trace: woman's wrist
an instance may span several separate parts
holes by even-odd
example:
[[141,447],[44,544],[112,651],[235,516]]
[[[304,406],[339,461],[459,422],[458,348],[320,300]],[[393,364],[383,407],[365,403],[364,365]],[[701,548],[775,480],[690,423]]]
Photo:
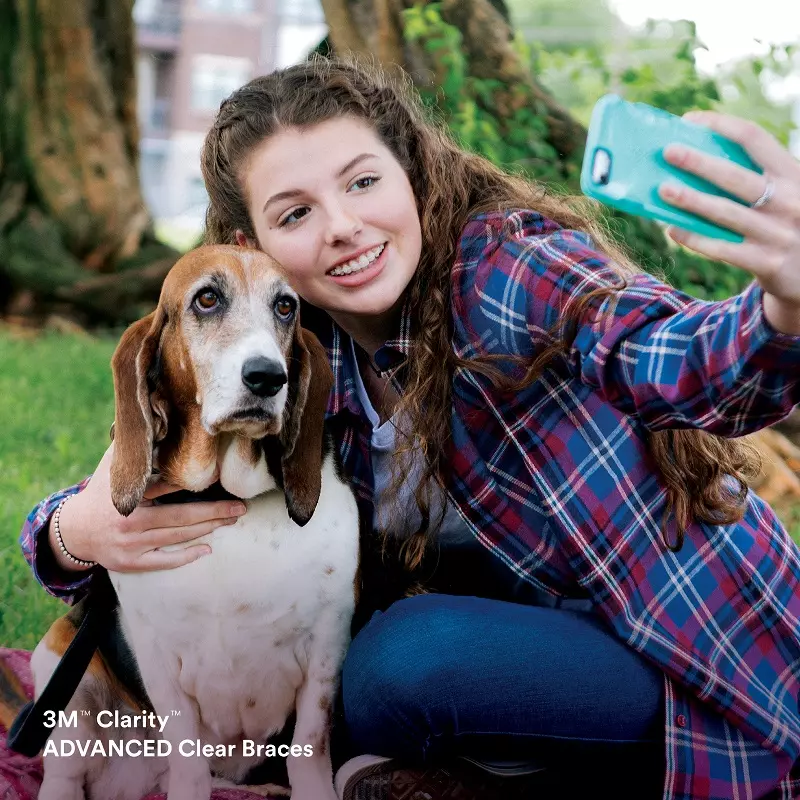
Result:
[[76,499],[80,495],[71,495],[62,500],[51,517],[49,523],[48,540],[56,562],[59,567],[67,571],[78,572],[84,572],[97,564],[83,552],[83,544],[75,539],[74,533],[76,529],[73,525]]
[[800,306],[793,303],[784,303],[766,291],[763,296],[763,310],[766,320],[774,330],[784,334],[795,336],[800,335]]

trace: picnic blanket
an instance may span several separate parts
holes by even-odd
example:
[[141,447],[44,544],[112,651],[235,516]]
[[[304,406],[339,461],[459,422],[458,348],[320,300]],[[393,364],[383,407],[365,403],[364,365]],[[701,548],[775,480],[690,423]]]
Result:
[[[42,757],[27,758],[8,749],[6,742],[6,730],[0,725],[0,799],[5,800],[36,800],[42,780],[43,772]],[[20,679],[30,698],[33,692],[33,682],[29,663],[31,653],[24,651],[0,647],[0,657],[14,672]],[[259,796],[248,791],[223,789],[213,791],[212,800],[258,800]],[[148,794],[143,800],[166,800],[166,794]]]

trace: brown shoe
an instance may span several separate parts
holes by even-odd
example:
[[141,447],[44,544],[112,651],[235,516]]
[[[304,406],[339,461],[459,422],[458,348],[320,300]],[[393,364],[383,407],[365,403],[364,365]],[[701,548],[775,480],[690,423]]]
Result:
[[463,759],[432,767],[407,767],[397,760],[371,755],[362,755],[348,761],[337,771],[335,785],[340,800],[530,800],[534,786],[536,769],[525,765],[492,767]]

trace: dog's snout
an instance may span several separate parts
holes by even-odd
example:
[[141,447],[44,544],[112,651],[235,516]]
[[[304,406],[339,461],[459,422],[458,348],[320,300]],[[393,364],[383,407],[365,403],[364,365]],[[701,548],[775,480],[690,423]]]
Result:
[[261,397],[270,397],[276,395],[287,382],[288,378],[282,366],[277,362],[260,356],[246,360],[242,368],[242,382],[254,394]]

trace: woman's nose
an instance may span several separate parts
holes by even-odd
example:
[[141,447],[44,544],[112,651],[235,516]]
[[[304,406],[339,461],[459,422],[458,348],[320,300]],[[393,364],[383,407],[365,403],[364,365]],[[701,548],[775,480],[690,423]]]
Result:
[[334,244],[341,241],[351,240],[362,230],[362,224],[360,218],[342,207],[338,207],[329,211],[327,231],[327,244]]

